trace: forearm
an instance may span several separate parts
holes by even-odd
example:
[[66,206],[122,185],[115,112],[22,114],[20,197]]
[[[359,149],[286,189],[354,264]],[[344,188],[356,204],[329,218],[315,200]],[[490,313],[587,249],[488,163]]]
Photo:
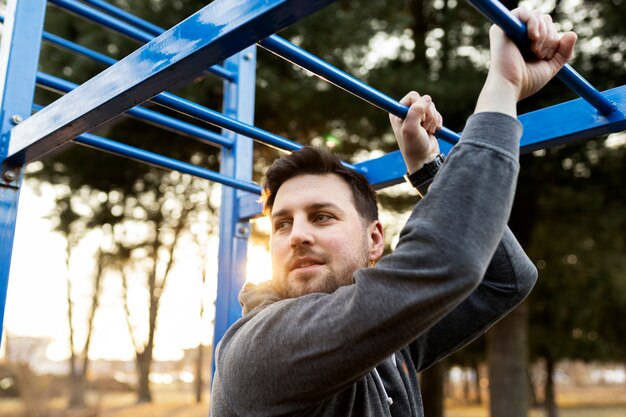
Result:
[[451,354],[476,339],[495,323],[511,311],[527,297],[537,280],[537,269],[527,256],[508,227],[501,241],[480,285],[470,296],[454,310],[410,345],[413,362],[419,372]]

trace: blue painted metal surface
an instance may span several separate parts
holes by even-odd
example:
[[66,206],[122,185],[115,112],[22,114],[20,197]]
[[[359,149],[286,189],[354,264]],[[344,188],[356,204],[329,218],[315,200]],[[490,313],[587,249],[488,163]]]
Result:
[[[137,105],[126,113],[139,119],[167,129],[171,131],[179,133],[212,145],[217,145],[229,147],[233,144],[232,139],[200,127]],[[39,85],[58,92],[68,93],[79,86],[79,85],[45,73],[38,72],[37,77],[37,82]]]
[[[245,281],[248,239],[250,227],[247,220],[242,220],[240,215],[239,198],[241,193],[233,189],[223,188],[220,210],[220,225],[216,310],[213,345],[214,352],[223,335],[232,324],[241,317],[241,307],[238,300],[238,294]],[[254,44],[225,62],[226,67],[238,73],[237,83],[225,82],[224,89],[223,112],[231,117],[242,120],[252,125],[254,119],[256,48]],[[225,135],[232,134],[235,141],[235,147],[222,150],[221,172],[226,175],[245,180],[252,179],[253,142],[247,137],[224,131]],[[215,369],[214,362],[211,369]]]
[[[521,139],[520,152],[525,153],[578,140],[587,139],[626,129],[626,85],[602,92],[603,96],[615,104],[618,110],[605,117],[599,116],[592,106],[581,98],[520,115],[519,119],[523,126],[523,135]],[[357,169],[364,173],[370,182],[378,189],[402,182],[405,168],[400,152],[396,151],[375,159],[356,164]],[[451,148],[446,144],[441,144],[444,155],[448,153]]]
[[[526,26],[503,5],[498,0],[466,0],[473,6],[490,20],[500,26],[525,54],[532,56],[530,50]],[[603,115],[608,115],[617,110],[615,105],[608,100],[601,94],[587,81],[567,63],[556,76],[581,97],[590,103]]]
[[8,284],[9,273],[14,236],[19,194],[23,172],[21,164],[11,164],[5,160],[8,150],[9,133],[15,122],[29,115],[34,94],[35,82],[46,4],[46,0],[31,0],[27,1],[9,0],[6,11],[7,17],[3,30],[0,51],[0,161],[2,165],[0,173],[0,335],[2,330]]
[[[81,17],[88,19],[105,27],[109,28],[134,40],[144,43],[148,43],[154,38],[151,34],[112,17],[75,0],[47,0],[52,4],[71,12]],[[220,65],[214,65],[206,70],[225,79],[232,79],[234,75],[226,70]]]
[[[315,74],[350,93],[383,110],[404,119],[408,111],[408,107],[350,75],[280,37],[273,35],[259,42],[258,45]],[[436,132],[436,136],[441,139],[452,144],[456,143],[459,139],[458,134],[444,127]]]
[[273,32],[332,2],[332,0],[307,1],[303,0],[258,0],[234,3],[227,0],[216,0],[192,16],[65,96],[61,98],[14,129],[9,154],[28,160],[38,157],[56,148],[76,136],[92,129],[164,90],[191,80],[202,71],[205,66],[222,60],[231,53],[266,37]]

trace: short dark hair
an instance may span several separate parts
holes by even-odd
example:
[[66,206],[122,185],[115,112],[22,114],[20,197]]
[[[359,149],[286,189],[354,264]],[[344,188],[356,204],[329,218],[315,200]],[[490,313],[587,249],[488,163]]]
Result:
[[300,175],[312,174],[314,175],[335,174],[344,180],[350,188],[354,205],[361,218],[369,222],[378,220],[378,210],[376,193],[364,175],[344,166],[338,157],[325,148],[307,146],[299,150],[279,158],[270,166],[266,173],[266,178],[263,186],[262,201],[264,206],[263,211],[266,216],[270,214],[278,191],[284,182]]

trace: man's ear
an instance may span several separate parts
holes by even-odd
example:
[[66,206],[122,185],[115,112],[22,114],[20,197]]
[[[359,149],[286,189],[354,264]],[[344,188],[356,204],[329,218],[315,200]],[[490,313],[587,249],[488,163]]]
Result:
[[368,260],[371,263],[376,262],[382,255],[384,251],[384,233],[382,225],[380,221],[376,220],[369,224],[368,231],[368,241],[369,243]]

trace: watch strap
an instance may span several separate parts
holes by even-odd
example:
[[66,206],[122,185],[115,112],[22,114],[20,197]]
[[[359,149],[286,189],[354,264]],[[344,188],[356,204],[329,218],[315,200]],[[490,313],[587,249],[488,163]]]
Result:
[[433,161],[424,164],[422,168],[410,174],[409,173],[405,174],[406,181],[417,190],[421,197],[424,197],[430,185],[433,181],[435,176],[443,164],[444,162],[444,158],[443,154],[439,154]]

